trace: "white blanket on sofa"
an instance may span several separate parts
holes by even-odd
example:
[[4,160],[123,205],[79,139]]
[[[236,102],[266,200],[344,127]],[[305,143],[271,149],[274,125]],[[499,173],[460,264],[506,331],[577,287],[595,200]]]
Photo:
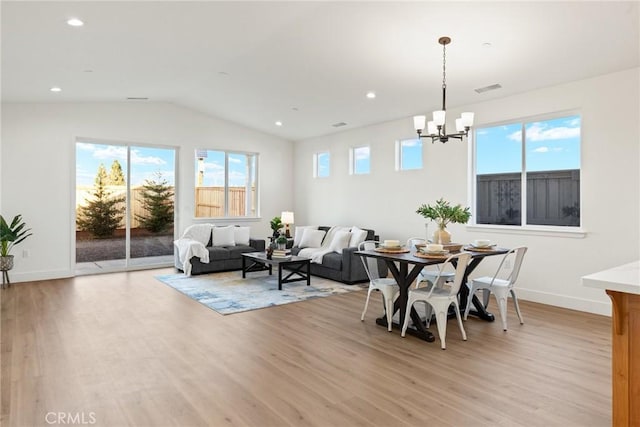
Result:
[[181,238],[173,242],[178,251],[179,260],[183,268],[184,273],[187,277],[191,275],[191,264],[190,259],[195,256],[203,263],[209,263],[209,252],[206,248],[205,245],[200,242],[190,238]]
[[349,230],[349,227],[336,226],[332,226],[327,232],[327,233],[323,240],[322,244],[320,248],[304,248],[299,251],[298,256],[308,258],[310,258],[312,263],[322,264],[323,259],[324,255],[333,251],[334,250],[330,249],[331,243],[336,232],[342,230]]

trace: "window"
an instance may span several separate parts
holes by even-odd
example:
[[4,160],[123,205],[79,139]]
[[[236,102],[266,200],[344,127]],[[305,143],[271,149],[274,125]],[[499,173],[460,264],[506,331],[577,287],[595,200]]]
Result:
[[349,170],[350,174],[370,174],[370,146],[363,146],[361,147],[350,148],[350,165]]
[[422,169],[422,141],[418,138],[414,138],[396,141],[396,170],[409,170]]
[[313,169],[314,177],[318,177],[320,178],[329,176],[330,168],[330,156],[329,152],[322,152],[314,154],[313,162],[314,161],[313,165]]
[[566,116],[512,123],[497,126],[477,128],[475,132],[475,224],[496,224],[518,226],[530,225],[580,227],[580,131],[581,119],[579,115]]
[[196,150],[195,157],[196,166],[195,189],[195,217],[202,217],[221,218],[228,217],[257,217],[258,195],[257,181],[258,165],[258,155],[254,153],[228,152],[216,150]]

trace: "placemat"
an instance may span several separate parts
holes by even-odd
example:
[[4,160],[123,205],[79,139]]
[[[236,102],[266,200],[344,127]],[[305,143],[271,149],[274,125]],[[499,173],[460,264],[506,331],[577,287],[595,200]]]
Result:
[[388,248],[378,247],[374,249],[376,252],[385,253],[397,253],[395,254],[402,253],[406,253],[410,252],[410,250],[406,248],[401,247],[396,249]]

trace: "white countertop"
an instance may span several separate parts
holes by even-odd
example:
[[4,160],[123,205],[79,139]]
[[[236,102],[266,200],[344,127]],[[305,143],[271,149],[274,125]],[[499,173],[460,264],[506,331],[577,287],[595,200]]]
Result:
[[640,294],[640,260],[631,263],[619,266],[582,277],[582,282],[583,286],[635,294]]

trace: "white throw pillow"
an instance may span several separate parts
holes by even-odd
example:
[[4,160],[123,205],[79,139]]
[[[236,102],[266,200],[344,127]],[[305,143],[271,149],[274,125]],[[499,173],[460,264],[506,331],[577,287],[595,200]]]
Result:
[[183,234],[182,238],[186,238],[194,240],[199,242],[206,246],[209,242],[213,225],[211,224],[193,224],[187,228]]
[[351,237],[351,233],[346,230],[336,231],[335,233],[329,247],[330,250],[337,253],[342,253],[343,248],[348,248]]
[[351,229],[351,237],[349,242],[348,247],[358,247],[360,243],[364,242],[368,233],[368,231],[367,230],[363,230],[355,226],[354,225]]
[[296,226],[294,232],[294,237],[293,246],[299,246],[302,239],[303,233],[304,235],[304,230],[309,229],[313,229],[317,230],[318,226]]
[[320,248],[322,244],[322,241],[326,233],[326,232],[322,230],[310,229],[305,229],[302,236],[299,246],[301,248]]
[[234,228],[236,227],[230,226],[224,227],[213,227],[213,246],[235,246],[234,233]]
[[249,245],[250,241],[250,227],[233,227],[234,235],[234,240],[236,245]]

